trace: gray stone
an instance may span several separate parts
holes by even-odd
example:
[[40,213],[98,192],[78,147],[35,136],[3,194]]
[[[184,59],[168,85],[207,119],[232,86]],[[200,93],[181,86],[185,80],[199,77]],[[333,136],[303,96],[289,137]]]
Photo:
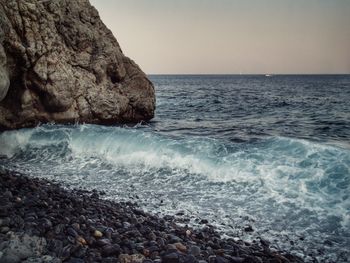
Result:
[[210,255],[208,259],[209,263],[216,263],[216,256],[214,255],[211,255],[211,257]]
[[15,254],[4,254],[0,259],[0,263],[16,263],[21,262],[21,259]]
[[182,242],[182,239],[174,235],[170,234],[171,235],[168,235],[169,242],[171,243],[175,243]]
[[13,198],[12,192],[11,191],[7,191],[3,193],[3,196],[11,199],[12,198]]
[[177,253],[173,252],[174,253],[166,254],[166,255],[162,257],[162,262],[167,263],[179,263],[180,261],[179,255]]
[[84,263],[86,262],[82,259],[78,258],[71,258],[71,259],[66,262],[69,263]]
[[[216,259],[216,263],[230,263],[228,262],[230,261],[225,258],[221,256],[217,256]],[[209,261],[210,263],[210,260]]]
[[0,244],[0,250],[4,253],[0,260],[0,263],[7,262],[19,262],[31,257],[42,254],[43,251],[46,245],[46,239],[34,236],[30,236],[26,234],[19,235],[14,233],[9,233],[9,240],[5,241]]
[[195,257],[200,256],[200,252],[201,252],[200,248],[197,246],[191,246],[189,249],[189,253],[195,256]]
[[118,256],[120,253],[121,249],[119,245],[117,244],[113,244],[115,245],[107,245],[103,247],[101,253],[102,251],[102,255],[107,256],[111,256],[113,255]]
[[229,260],[233,263],[240,263],[244,262],[244,258],[240,257],[231,257],[230,259],[232,260]]
[[5,234],[9,232],[10,230],[10,228],[6,226],[2,227],[1,226],[0,232],[3,234]]
[[0,226],[9,226],[9,225],[11,221],[11,219],[7,217],[5,218],[0,219]]
[[120,254],[122,255],[119,255],[118,259],[120,263],[142,263],[144,261],[145,257],[141,254],[134,254],[130,255],[124,254]]
[[[6,97],[10,84],[10,82],[7,70],[5,67],[6,65],[6,55],[3,47],[0,41],[0,102]],[[1,41],[1,37],[0,39]]]
[[42,259],[41,258],[37,258],[31,257],[33,258],[29,258],[23,261],[20,262],[24,263],[43,263]]
[[198,261],[195,256],[190,254],[191,255],[186,255],[184,261],[186,263],[198,263]]
[[46,255],[45,256],[41,256],[43,257],[41,258],[43,262],[52,263],[60,263],[61,261],[60,259],[52,257],[53,256]]
[[106,238],[102,238],[104,239],[100,239],[96,241],[96,245],[100,246],[98,247],[103,247],[111,244],[111,240],[110,240]]
[[33,126],[40,122],[50,122],[65,123],[80,122],[110,124],[148,120],[154,117],[155,103],[154,87],[136,63],[124,55],[117,41],[110,30],[102,22],[96,9],[86,0],[38,1],[34,0],[24,1],[2,1],[0,8],[0,129],[10,129],[22,127]]

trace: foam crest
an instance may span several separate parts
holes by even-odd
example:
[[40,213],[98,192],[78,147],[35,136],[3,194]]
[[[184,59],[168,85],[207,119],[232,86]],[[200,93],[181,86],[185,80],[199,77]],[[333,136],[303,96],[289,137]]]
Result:
[[[90,125],[66,126],[54,126],[47,125],[36,128],[0,133],[0,154],[8,157],[0,159],[0,167],[14,170],[37,176],[59,180],[80,187],[103,189],[109,198],[130,198],[130,193],[137,193],[144,208],[165,213],[175,213],[180,208],[225,225],[237,224],[247,217],[256,220],[257,229],[277,229],[269,232],[273,238],[281,235],[281,231],[297,236],[307,232],[310,239],[308,245],[316,244],[318,239],[335,239],[334,234],[346,236],[350,225],[350,148],[304,140],[279,137],[262,138],[258,141],[243,143],[233,143],[228,141],[194,137],[178,138],[158,134],[146,127],[140,126],[133,128],[109,127]],[[349,244],[350,240],[338,240],[339,244]],[[164,202],[158,205],[161,198]]]
[[113,128],[95,128],[91,129],[74,130],[71,135],[69,146],[75,158],[97,158],[131,174],[141,177],[146,173],[150,174],[163,173],[172,178],[174,184],[179,178],[179,174],[184,174],[197,178],[199,177],[213,183],[233,183],[243,186],[239,191],[248,195],[250,190],[258,192],[251,194],[266,200],[272,198],[278,204],[292,207],[296,206],[313,212],[322,213],[326,216],[332,214],[341,218],[341,222],[346,225],[347,194],[349,190],[350,177],[349,173],[350,159],[349,150],[329,145],[321,144],[304,140],[279,137],[269,138],[256,143],[248,144],[238,147],[211,139],[202,139],[190,138],[186,140],[176,140],[137,129]]
[[74,156],[79,157],[96,157],[108,162],[116,166],[131,169],[142,169],[159,170],[164,168],[174,170],[183,170],[190,173],[203,174],[208,174],[216,169],[214,162],[209,156],[215,146],[209,143],[192,140],[180,142],[154,135],[139,130],[120,128],[114,128],[113,131],[91,133],[90,131],[86,131],[73,132],[70,144],[70,148]]
[[5,131],[1,133],[0,134],[0,156],[2,155],[8,157],[6,158],[10,158],[12,157],[18,152],[26,148],[26,147],[29,142],[34,131],[33,129],[22,129],[24,130],[9,131]]
[[[61,148],[67,144],[67,154],[76,159],[98,158],[102,162],[106,162],[117,167],[122,167],[126,169],[142,171],[149,170],[154,172],[160,170],[183,171],[189,174],[199,174],[214,182],[246,182],[264,184],[273,193],[281,192],[281,185],[288,185],[288,190],[295,190],[298,195],[305,194],[319,190],[321,196],[331,194],[336,190],[342,192],[349,189],[350,149],[342,148],[303,140],[278,137],[270,138],[254,143],[237,146],[211,139],[190,138],[182,140],[161,136],[141,129],[88,125],[72,126],[53,126],[47,125],[41,127],[5,132],[0,135],[0,154],[11,158],[16,152],[22,151],[29,147],[32,152],[34,147],[36,151],[56,146]],[[56,155],[54,150],[51,155]]]

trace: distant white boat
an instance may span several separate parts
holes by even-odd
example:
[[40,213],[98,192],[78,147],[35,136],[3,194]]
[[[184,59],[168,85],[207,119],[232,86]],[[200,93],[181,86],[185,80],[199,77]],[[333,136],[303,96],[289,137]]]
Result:
[[272,77],[274,75],[269,74],[265,74],[265,77]]

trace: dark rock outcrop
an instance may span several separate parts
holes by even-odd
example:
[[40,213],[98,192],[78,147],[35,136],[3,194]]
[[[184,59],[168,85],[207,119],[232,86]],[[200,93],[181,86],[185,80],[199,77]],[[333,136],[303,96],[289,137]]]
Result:
[[154,116],[155,98],[153,85],[135,63],[123,54],[117,41],[100,19],[97,10],[91,6],[88,0],[59,0],[55,1],[47,0],[0,0],[0,129],[10,129],[31,126],[41,122],[56,122],[60,123],[81,122],[109,124],[147,120]]

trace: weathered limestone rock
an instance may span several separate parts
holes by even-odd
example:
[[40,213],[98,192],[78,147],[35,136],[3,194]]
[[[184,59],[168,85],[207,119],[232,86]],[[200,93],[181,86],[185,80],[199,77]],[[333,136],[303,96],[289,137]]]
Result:
[[95,8],[91,6],[88,0],[41,0],[0,0],[0,129],[9,129],[32,126],[40,122],[49,122],[68,123],[80,122],[110,124],[148,120],[154,116],[155,98],[153,85],[135,63],[123,54],[117,41],[100,19],[98,13]]
[[9,80],[8,73],[5,67],[6,65],[6,56],[2,45],[0,43],[0,101],[4,99],[8,91],[8,89],[10,84]]

